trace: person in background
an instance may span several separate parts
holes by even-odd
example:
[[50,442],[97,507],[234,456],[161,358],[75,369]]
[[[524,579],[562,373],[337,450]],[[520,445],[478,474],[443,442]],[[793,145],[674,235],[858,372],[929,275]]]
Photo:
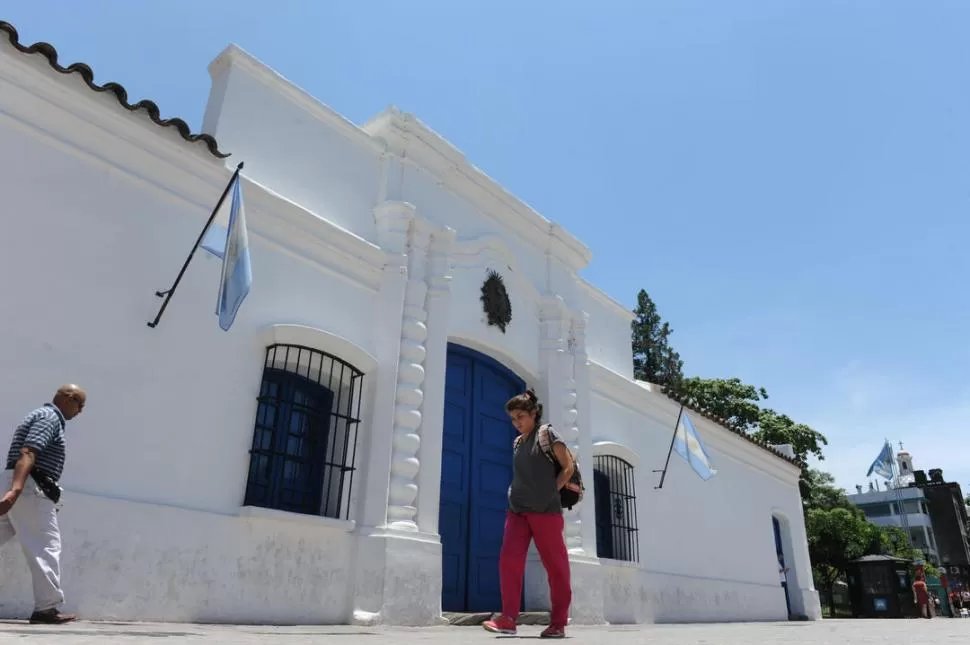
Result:
[[[516,634],[528,547],[533,538],[548,577],[551,605],[550,625],[541,633],[540,638],[564,638],[571,598],[570,564],[564,538],[564,519],[559,491],[568,484],[576,466],[566,445],[549,425],[541,426],[543,406],[531,389],[510,399],[505,408],[519,434],[515,441],[513,455],[513,477],[509,492],[509,504],[499,565],[503,612],[501,616],[485,622],[483,626],[489,632],[510,635]],[[547,433],[548,443],[561,470],[558,476],[552,458],[544,453],[538,437],[541,432]]]
[[14,536],[20,543],[31,571],[35,603],[30,622],[37,624],[61,624],[75,620],[76,616],[62,613],[57,608],[65,601],[60,580],[61,541],[56,508],[61,490],[58,484],[65,462],[65,422],[79,415],[86,404],[86,393],[76,385],[65,385],[58,389],[51,402],[29,413],[14,432],[0,486],[0,490],[8,490],[0,498],[0,548]]
[[930,598],[928,588],[923,573],[918,573],[913,584],[914,602],[919,608],[920,616],[931,620],[933,611],[930,605]]

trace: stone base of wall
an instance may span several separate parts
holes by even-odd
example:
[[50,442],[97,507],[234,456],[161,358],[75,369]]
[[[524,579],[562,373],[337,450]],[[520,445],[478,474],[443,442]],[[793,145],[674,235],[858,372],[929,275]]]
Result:
[[[66,596],[65,609],[90,620],[256,624],[345,624],[349,611],[347,591],[352,571],[353,537],[346,529],[327,526],[327,521],[311,522],[224,515],[68,492],[63,496],[63,508],[58,517],[62,535],[62,580]],[[24,619],[34,610],[31,577],[16,537],[0,550],[0,619]]]

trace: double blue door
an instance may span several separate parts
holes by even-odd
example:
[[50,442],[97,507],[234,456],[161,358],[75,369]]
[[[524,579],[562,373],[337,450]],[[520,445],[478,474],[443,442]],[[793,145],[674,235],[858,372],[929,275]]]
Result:
[[512,443],[516,434],[503,408],[507,400],[524,389],[523,381],[499,363],[481,353],[450,343],[448,350],[446,378],[439,531],[442,543],[442,610],[453,612],[491,612],[501,610],[498,564],[507,506],[507,492],[512,478]]

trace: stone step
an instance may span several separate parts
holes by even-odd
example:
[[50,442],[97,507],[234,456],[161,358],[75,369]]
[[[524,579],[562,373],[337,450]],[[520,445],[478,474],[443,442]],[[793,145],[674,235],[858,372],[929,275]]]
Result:
[[[448,620],[449,625],[456,626],[479,626],[487,620],[491,619],[497,614],[489,613],[471,613],[443,612],[443,617]],[[550,617],[548,612],[522,612],[519,616],[517,622],[520,625],[548,625]]]

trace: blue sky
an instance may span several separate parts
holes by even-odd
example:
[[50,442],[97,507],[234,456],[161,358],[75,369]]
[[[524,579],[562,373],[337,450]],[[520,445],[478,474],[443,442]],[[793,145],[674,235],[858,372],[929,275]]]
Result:
[[161,4],[115,0],[6,2],[0,18],[16,24],[24,41],[51,41],[65,60],[90,63],[99,81],[116,80],[129,89],[129,99],[153,98],[166,116],[181,116],[198,129],[208,91],[207,63],[233,41],[358,124],[392,103],[418,116],[519,197],[584,240],[595,256],[585,276],[627,306],[646,287],[675,329],[674,341],[689,375],[736,377],[769,389],[771,406],[817,428],[831,439],[823,465],[849,490],[863,479],[885,436],[905,444],[919,468],[943,467],[946,477],[970,485],[970,374],[967,235],[970,228],[970,2],[668,0],[578,2],[562,0],[333,0],[329,1],[169,0]]

